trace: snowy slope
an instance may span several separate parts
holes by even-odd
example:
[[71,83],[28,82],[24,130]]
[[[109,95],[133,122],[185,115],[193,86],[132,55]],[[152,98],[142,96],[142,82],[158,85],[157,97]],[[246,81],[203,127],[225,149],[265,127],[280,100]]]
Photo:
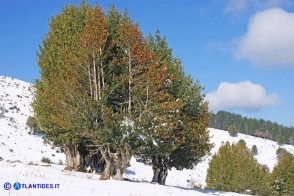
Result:
[[[164,186],[143,182],[113,181],[114,180],[104,181],[100,181],[98,174],[92,174],[76,172],[62,171],[62,166],[57,165],[53,165],[49,167],[26,165],[19,163],[10,164],[6,163],[4,164],[0,164],[1,174],[2,179],[0,179],[1,186],[0,191],[0,196],[7,195],[32,195],[36,196],[45,195],[51,196],[52,195],[60,195],[64,196],[66,195],[75,196],[86,195],[119,196],[190,196],[221,195],[236,196],[242,194],[232,193],[220,193],[216,191],[201,191],[189,188],[182,188],[171,186]],[[29,189],[23,188],[19,190],[14,190],[14,188],[7,190],[3,189],[2,185],[6,182],[10,182],[12,184],[19,182],[27,187],[31,184],[56,184],[60,185],[58,189]],[[3,180],[3,176],[5,176]]]
[[[152,171],[151,167],[138,162],[132,157],[131,165],[123,176],[136,182],[101,181],[97,180],[100,175],[63,171],[64,165],[52,164],[48,167],[41,162],[42,157],[46,157],[55,163],[61,162],[65,163],[65,155],[49,144],[44,143],[42,137],[34,135],[30,135],[29,131],[26,127],[26,121],[29,115],[32,115],[32,109],[30,105],[33,99],[33,89],[32,85],[25,82],[7,77],[0,76],[0,181],[0,195],[96,195],[208,195],[240,195],[233,193],[220,193],[213,191],[201,191],[190,188],[196,185],[205,186],[205,179],[208,163],[212,155],[207,157],[192,170],[186,170],[180,171],[173,169],[169,172],[167,179],[167,186],[162,186],[149,183],[152,178]],[[236,137],[232,137],[225,131],[213,129],[209,129],[212,138],[211,141],[216,144],[211,153],[214,154],[223,142],[228,141],[232,143],[244,139],[249,147],[255,144],[257,146],[259,153],[256,157],[259,162],[267,165],[271,170],[277,162],[275,153],[278,146],[275,142],[240,134]],[[8,191],[3,188],[5,183],[9,182],[12,184],[17,181],[24,183],[47,183],[60,184],[59,189],[26,189],[16,190],[12,189]],[[294,146],[281,146],[283,147],[294,154]]]
[[[169,172],[166,183],[169,185],[187,187],[191,187],[194,185],[205,187],[206,183],[205,181],[208,165],[211,159],[213,154],[217,153],[218,150],[222,144],[228,141],[230,143],[236,143],[242,139],[246,141],[247,147],[251,148],[253,145],[257,145],[258,153],[255,157],[260,164],[267,165],[271,172],[277,161],[276,150],[280,147],[285,149],[290,153],[294,154],[294,146],[290,145],[279,145],[275,142],[270,140],[259,138],[239,133],[237,137],[231,137],[227,131],[209,128],[211,138],[211,142],[215,145],[211,151],[211,155],[204,158],[202,162],[197,165],[192,171],[187,169],[180,171],[173,169]],[[149,167],[141,163],[137,163],[134,158],[131,161],[131,167],[127,168],[129,172],[124,176],[126,176],[131,179],[138,180],[148,180],[152,179],[152,169]]]
[[6,77],[0,76],[0,156],[5,160],[12,160],[14,161],[19,160],[25,163],[32,162],[37,163],[41,161],[42,157],[47,157],[54,162],[58,163],[60,160],[64,162],[65,158],[64,154],[58,153],[58,149],[52,149],[51,150],[52,146],[43,143],[43,139],[39,136],[28,134],[29,131],[26,127],[26,123],[28,116],[32,115],[31,103],[33,99],[33,88],[31,84],[18,80]]

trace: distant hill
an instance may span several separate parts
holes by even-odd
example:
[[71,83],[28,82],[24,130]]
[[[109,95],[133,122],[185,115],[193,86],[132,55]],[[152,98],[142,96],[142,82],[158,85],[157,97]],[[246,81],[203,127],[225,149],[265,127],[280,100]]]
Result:
[[209,127],[218,129],[227,130],[230,125],[235,125],[237,128],[239,133],[242,133],[258,137],[269,139],[277,142],[283,144],[289,144],[294,145],[294,127],[287,127],[282,125],[275,122],[272,122],[268,120],[251,118],[244,117],[238,114],[233,113],[224,111],[220,111],[215,114],[211,113],[209,120]]

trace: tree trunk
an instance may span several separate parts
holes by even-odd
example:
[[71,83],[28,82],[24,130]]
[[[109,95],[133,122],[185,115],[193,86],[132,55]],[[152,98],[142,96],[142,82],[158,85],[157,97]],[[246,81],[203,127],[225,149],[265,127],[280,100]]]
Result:
[[110,177],[114,171],[115,167],[115,163],[113,154],[110,152],[110,148],[109,147],[105,147],[107,148],[104,148],[100,150],[101,152],[102,158],[104,159],[105,163],[105,167],[103,172],[100,178],[100,180],[109,180],[110,178]]
[[121,163],[116,162],[116,166],[115,164],[116,168],[115,172],[116,170],[116,172],[114,176],[112,176],[112,179],[115,180],[122,180],[122,176],[124,172],[124,169],[120,166],[118,165],[122,163],[120,162]]
[[91,72],[90,64],[88,64],[88,76],[90,88],[90,95],[92,99],[93,97],[93,90],[92,85]]
[[152,159],[152,164],[153,174],[152,183],[158,183],[159,174],[160,172],[160,168],[158,167],[159,165],[159,161],[158,156],[153,156]]
[[122,180],[122,176],[130,161],[132,156],[131,149],[126,145],[122,151],[123,152],[118,153],[117,157],[116,158],[116,173],[112,178],[115,180]]
[[162,185],[165,185],[167,176],[168,174],[168,167],[166,163],[166,162],[163,161],[163,163],[160,169],[159,178],[158,183]]
[[98,66],[97,73],[97,78],[98,78],[97,82],[98,86],[98,100],[101,100],[101,78],[100,73],[100,69]]
[[100,62],[101,76],[101,82],[102,82],[101,86],[102,84],[101,88],[103,89],[105,86],[104,72],[103,65],[102,51],[100,47]]
[[76,144],[70,139],[67,144],[64,145],[64,150],[66,155],[67,165],[65,169],[68,170],[75,170],[75,171],[79,170],[79,168],[81,164],[81,157]]
[[93,62],[93,71],[94,77],[93,75],[94,82],[93,80],[95,87],[94,99],[97,101],[98,99],[98,90],[97,75],[97,70],[96,68],[95,55],[93,51],[92,57],[93,59],[92,58]]
[[164,159],[158,156],[153,156],[152,158],[152,162],[153,176],[152,183],[157,183],[163,185],[165,185],[166,181],[166,178],[168,174],[168,166]]
[[109,161],[104,161],[106,162],[104,170],[100,178],[100,180],[109,180],[111,175],[112,175],[114,168],[114,161],[112,160],[107,160]]

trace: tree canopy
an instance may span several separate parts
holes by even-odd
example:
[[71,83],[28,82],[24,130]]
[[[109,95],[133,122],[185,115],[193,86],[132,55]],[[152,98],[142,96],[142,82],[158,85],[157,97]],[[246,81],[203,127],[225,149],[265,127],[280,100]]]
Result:
[[293,155],[287,152],[280,158],[278,164],[274,167],[273,171],[270,176],[271,187],[271,194],[276,195],[294,195],[294,159]]
[[229,191],[241,193],[245,193],[246,190],[251,190],[253,194],[268,195],[268,187],[266,183],[268,177],[267,173],[260,164],[257,163],[250,151],[246,146],[245,142],[240,141],[236,144],[230,145],[228,142],[221,147],[218,152],[213,156],[208,168],[206,180],[208,189],[212,189],[224,191]]
[[[36,97],[33,104],[35,115],[41,130],[45,132],[47,138],[63,146],[67,157],[68,168],[78,170],[87,164],[86,156],[96,156],[104,162],[104,172],[100,179],[109,179],[111,175],[116,179],[121,179],[123,173],[133,155],[143,162],[152,164],[157,168],[154,179],[158,180],[162,173],[163,167],[190,168],[199,162],[203,156],[207,154],[212,146],[209,142],[209,136],[206,130],[208,118],[207,104],[204,100],[203,88],[198,82],[194,83],[191,77],[185,73],[180,60],[174,57],[165,39],[160,36],[159,32],[146,38],[142,35],[138,24],[134,23],[126,11],[121,14],[111,5],[106,15],[98,4],[93,7],[83,2],[78,6],[71,5],[64,7],[61,13],[51,19],[49,23],[49,30],[38,52],[38,65],[40,69],[41,77],[36,83]],[[164,184],[164,180],[159,183]]]

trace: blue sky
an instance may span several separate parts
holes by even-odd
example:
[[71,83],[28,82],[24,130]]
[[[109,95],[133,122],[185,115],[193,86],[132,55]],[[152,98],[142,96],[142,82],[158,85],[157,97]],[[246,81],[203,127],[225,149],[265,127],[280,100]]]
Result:
[[[289,126],[294,126],[294,2],[290,0],[167,0],[123,0],[117,1],[97,0],[98,4],[106,11],[109,4],[114,4],[116,8],[122,11],[127,8],[134,21],[139,23],[140,29],[144,34],[155,33],[158,28],[162,35],[166,36],[169,45],[173,50],[174,55],[181,58],[185,69],[195,80],[199,80],[201,85],[205,86],[206,99],[210,102],[210,111],[225,110],[235,112],[250,117],[262,118],[274,121]],[[62,6],[71,3],[78,5],[80,1],[38,0],[0,0],[0,75],[9,76],[29,82],[33,82],[39,77],[39,73],[36,61],[36,54],[41,43],[48,30],[48,19],[61,12]],[[89,1],[92,5],[95,1]]]

